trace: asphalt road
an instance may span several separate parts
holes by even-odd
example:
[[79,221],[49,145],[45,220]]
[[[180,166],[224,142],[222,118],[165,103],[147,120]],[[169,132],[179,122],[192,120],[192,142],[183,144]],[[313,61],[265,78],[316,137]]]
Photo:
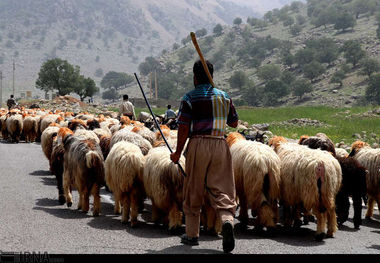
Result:
[[[102,188],[102,208],[100,217],[92,217],[91,211],[87,214],[76,210],[78,199],[77,191],[73,191],[74,203],[72,208],[58,205],[55,177],[49,173],[47,160],[43,154],[40,145],[35,143],[29,144],[24,143],[12,144],[0,142],[0,251],[33,252],[46,252],[54,254],[198,254],[222,254],[222,241],[221,237],[208,236],[201,232],[200,245],[195,247],[184,246],[180,242],[180,234],[172,235],[162,227],[153,225],[150,221],[151,211],[150,201],[146,201],[145,211],[139,217],[139,226],[133,229],[121,223],[121,216],[113,215],[113,200],[111,195]],[[342,229],[338,230],[334,238],[326,239],[322,242],[315,242],[313,236],[317,226],[314,222],[304,226],[296,233],[285,233],[280,229],[276,236],[272,237],[265,236],[254,233],[251,226],[247,231],[240,230],[236,226],[236,246],[233,254],[380,254],[380,217],[376,209],[374,222],[363,221],[363,225],[359,231],[354,230],[352,220],[353,212],[351,211],[349,220]]]

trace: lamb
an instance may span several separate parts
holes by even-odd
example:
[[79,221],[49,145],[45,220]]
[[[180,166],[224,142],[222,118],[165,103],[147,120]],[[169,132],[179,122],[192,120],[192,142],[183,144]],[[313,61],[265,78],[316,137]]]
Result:
[[68,207],[71,207],[73,203],[71,189],[74,185],[78,191],[80,197],[78,205],[78,209],[83,209],[81,210],[88,213],[89,207],[89,199],[90,193],[94,196],[94,201],[93,216],[98,216],[100,212],[101,208],[99,191],[101,186],[105,184],[104,175],[104,161],[100,147],[94,140],[80,140],[72,135],[67,135],[63,140],[65,153],[64,154],[64,163],[63,184],[66,201]]
[[140,127],[137,126],[132,129],[132,132],[134,132],[141,135],[144,139],[148,140],[151,144],[152,145],[154,144],[156,136],[154,132],[153,132],[144,126]]
[[17,142],[17,144],[20,140],[21,135],[23,130],[23,119],[22,115],[18,114],[13,114],[13,113],[6,119],[6,123],[7,131],[13,142]]
[[100,141],[97,135],[93,131],[81,129],[76,129],[74,133],[74,136],[80,138],[78,139],[87,140],[94,140],[98,145],[100,142]]
[[25,141],[28,142],[34,142],[36,139],[38,135],[38,130],[39,126],[38,125],[40,117],[36,116],[26,116],[23,121],[23,129],[25,137]]
[[368,200],[368,206],[367,211],[365,217],[369,221],[373,215],[373,211],[375,202],[376,202],[380,208],[380,174],[379,170],[380,164],[380,149],[375,149],[371,148],[368,144],[362,141],[357,141],[352,144],[351,149],[350,156],[356,160],[364,167],[369,171],[366,177],[366,181]]
[[342,186],[338,193],[336,197],[336,208],[338,224],[341,225],[347,220],[349,213],[349,209],[350,205],[349,200],[349,196],[352,196],[353,203],[354,209],[354,215],[353,220],[355,229],[359,229],[359,228],[362,223],[361,214],[362,216],[362,196],[366,194],[367,190],[366,185],[366,176],[368,176],[368,171],[356,160],[352,157],[340,157],[336,156],[341,166],[342,170]]
[[73,133],[69,128],[63,127],[58,130],[58,132],[57,136],[55,136],[53,140],[53,144],[51,156],[49,163],[51,168],[51,171],[56,177],[58,193],[58,198],[59,204],[63,205],[66,201],[63,188],[63,182],[64,160],[64,153],[65,151],[63,143],[63,138],[70,134],[72,135]]
[[231,132],[226,139],[230,147],[234,172],[236,193],[240,203],[240,211],[239,220],[245,227],[248,222],[248,207],[250,207],[253,213],[257,215],[255,226],[260,230],[265,226],[269,232],[273,232],[278,220],[278,208],[277,204],[280,197],[280,171],[281,163],[280,159],[274,151],[269,146],[256,141],[247,141],[244,136],[237,132]]
[[[56,135],[57,136],[59,129],[59,127],[53,126],[49,126],[42,132],[41,139],[41,146],[44,153],[46,157],[49,161],[50,163],[51,153],[52,153],[53,139]],[[51,166],[50,169],[51,171]]]
[[122,129],[118,131],[112,136],[110,143],[110,149],[112,149],[113,145],[121,141],[127,141],[139,146],[143,154],[143,155],[147,155],[150,149],[152,149],[152,145],[145,139],[140,135],[133,132],[129,131],[126,129]]
[[[50,124],[55,123],[60,116],[61,115],[52,114],[48,114],[41,117],[40,129],[41,135],[43,132]],[[41,139],[42,141],[42,138]]]
[[[317,222],[316,241],[322,241],[325,234],[326,223],[327,221],[327,237],[332,237],[337,229],[337,222],[335,208],[335,198],[341,186],[342,178],[342,171],[339,162],[328,152],[317,149],[313,149],[294,143],[289,143],[284,137],[276,136],[269,141],[269,145],[273,147],[280,158],[281,162],[281,200],[284,204],[285,222],[285,226],[289,228],[293,219],[289,217],[288,212],[290,206],[296,207],[302,205],[308,211],[312,210],[317,218]],[[300,221],[299,209],[296,216],[296,220]]]
[[[170,151],[165,147],[158,147],[150,150],[146,157],[143,178],[144,187],[147,197],[151,199],[152,203],[152,221],[159,224],[161,212],[165,215],[164,222],[168,221],[169,230],[174,231],[182,225],[182,217],[183,187],[184,177],[179,170],[177,165],[170,160]],[[182,155],[179,162],[183,168],[185,160]]]
[[122,223],[127,223],[129,219],[129,213],[131,213],[131,225],[132,227],[137,225],[138,208],[139,200],[143,199],[145,194],[143,186],[143,177],[144,157],[139,147],[129,142],[123,141],[116,143],[110,152],[105,162],[105,176],[106,184],[113,193],[115,201],[115,213],[120,215],[120,205],[123,205],[122,218]]

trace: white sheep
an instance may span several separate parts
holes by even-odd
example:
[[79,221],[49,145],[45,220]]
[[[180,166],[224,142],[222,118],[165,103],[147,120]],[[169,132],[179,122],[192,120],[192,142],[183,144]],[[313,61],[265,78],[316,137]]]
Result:
[[135,226],[137,223],[138,209],[139,200],[144,198],[143,179],[144,157],[139,147],[129,142],[123,141],[116,143],[110,152],[105,162],[105,176],[106,184],[113,193],[115,201],[115,213],[120,214],[120,205],[123,205],[122,219],[122,223],[127,223],[129,219],[129,214],[131,211],[131,226]]
[[[236,192],[240,205],[240,213],[239,218],[242,223],[246,225],[248,221],[248,207],[250,207],[253,213],[257,215],[257,219],[255,225],[260,229],[264,227],[271,231],[274,229],[278,220],[278,203],[280,196],[280,191],[281,173],[280,175],[281,160],[271,147],[256,141],[248,141],[240,134],[236,132],[228,134],[227,141],[230,146],[234,173]],[[231,137],[238,137],[231,143],[229,143]]]
[[[178,228],[182,225],[182,217],[183,187],[184,177],[181,173],[177,165],[172,162],[170,158],[170,151],[165,147],[158,147],[150,150],[146,157],[143,177],[144,187],[147,197],[151,199],[152,203],[152,221],[156,223],[160,222],[160,212],[165,214],[164,222],[169,221],[169,230],[174,230]],[[183,155],[180,159],[181,166],[184,167],[185,161]]]
[[[276,136],[271,139],[269,143],[275,150],[281,160],[281,199],[284,205],[285,213],[290,206],[296,207],[301,204],[308,211],[312,210],[317,218],[317,225],[316,238],[319,242],[323,239],[327,221],[327,236],[331,238],[337,229],[337,220],[335,210],[335,198],[341,186],[342,178],[342,171],[339,162],[329,152],[316,149],[311,149],[306,146],[300,145],[296,143],[290,143],[283,137]],[[285,215],[285,226],[290,226],[292,219]],[[296,220],[300,221],[299,208],[296,215]]]

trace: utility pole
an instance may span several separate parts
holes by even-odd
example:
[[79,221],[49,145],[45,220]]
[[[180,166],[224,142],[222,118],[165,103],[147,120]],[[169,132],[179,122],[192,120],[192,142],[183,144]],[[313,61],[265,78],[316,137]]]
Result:
[[153,73],[151,72],[150,72],[149,76],[150,86],[149,84],[150,94],[150,99],[154,98],[153,97],[152,92],[152,77]]
[[2,106],[2,100],[3,102],[2,93],[2,82],[3,76],[2,75],[2,71],[0,71],[0,109]]
[[156,69],[155,71],[155,97],[157,101],[158,97],[158,91],[157,82],[157,78]]
[[13,93],[12,93],[15,97],[15,63],[13,59],[13,86],[12,84],[13,89]]

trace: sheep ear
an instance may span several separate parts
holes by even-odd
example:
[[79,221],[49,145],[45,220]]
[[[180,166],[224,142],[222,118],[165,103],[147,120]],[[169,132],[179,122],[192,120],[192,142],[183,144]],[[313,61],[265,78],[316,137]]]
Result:
[[349,155],[349,157],[353,157],[356,153],[356,149],[352,149],[352,150]]

